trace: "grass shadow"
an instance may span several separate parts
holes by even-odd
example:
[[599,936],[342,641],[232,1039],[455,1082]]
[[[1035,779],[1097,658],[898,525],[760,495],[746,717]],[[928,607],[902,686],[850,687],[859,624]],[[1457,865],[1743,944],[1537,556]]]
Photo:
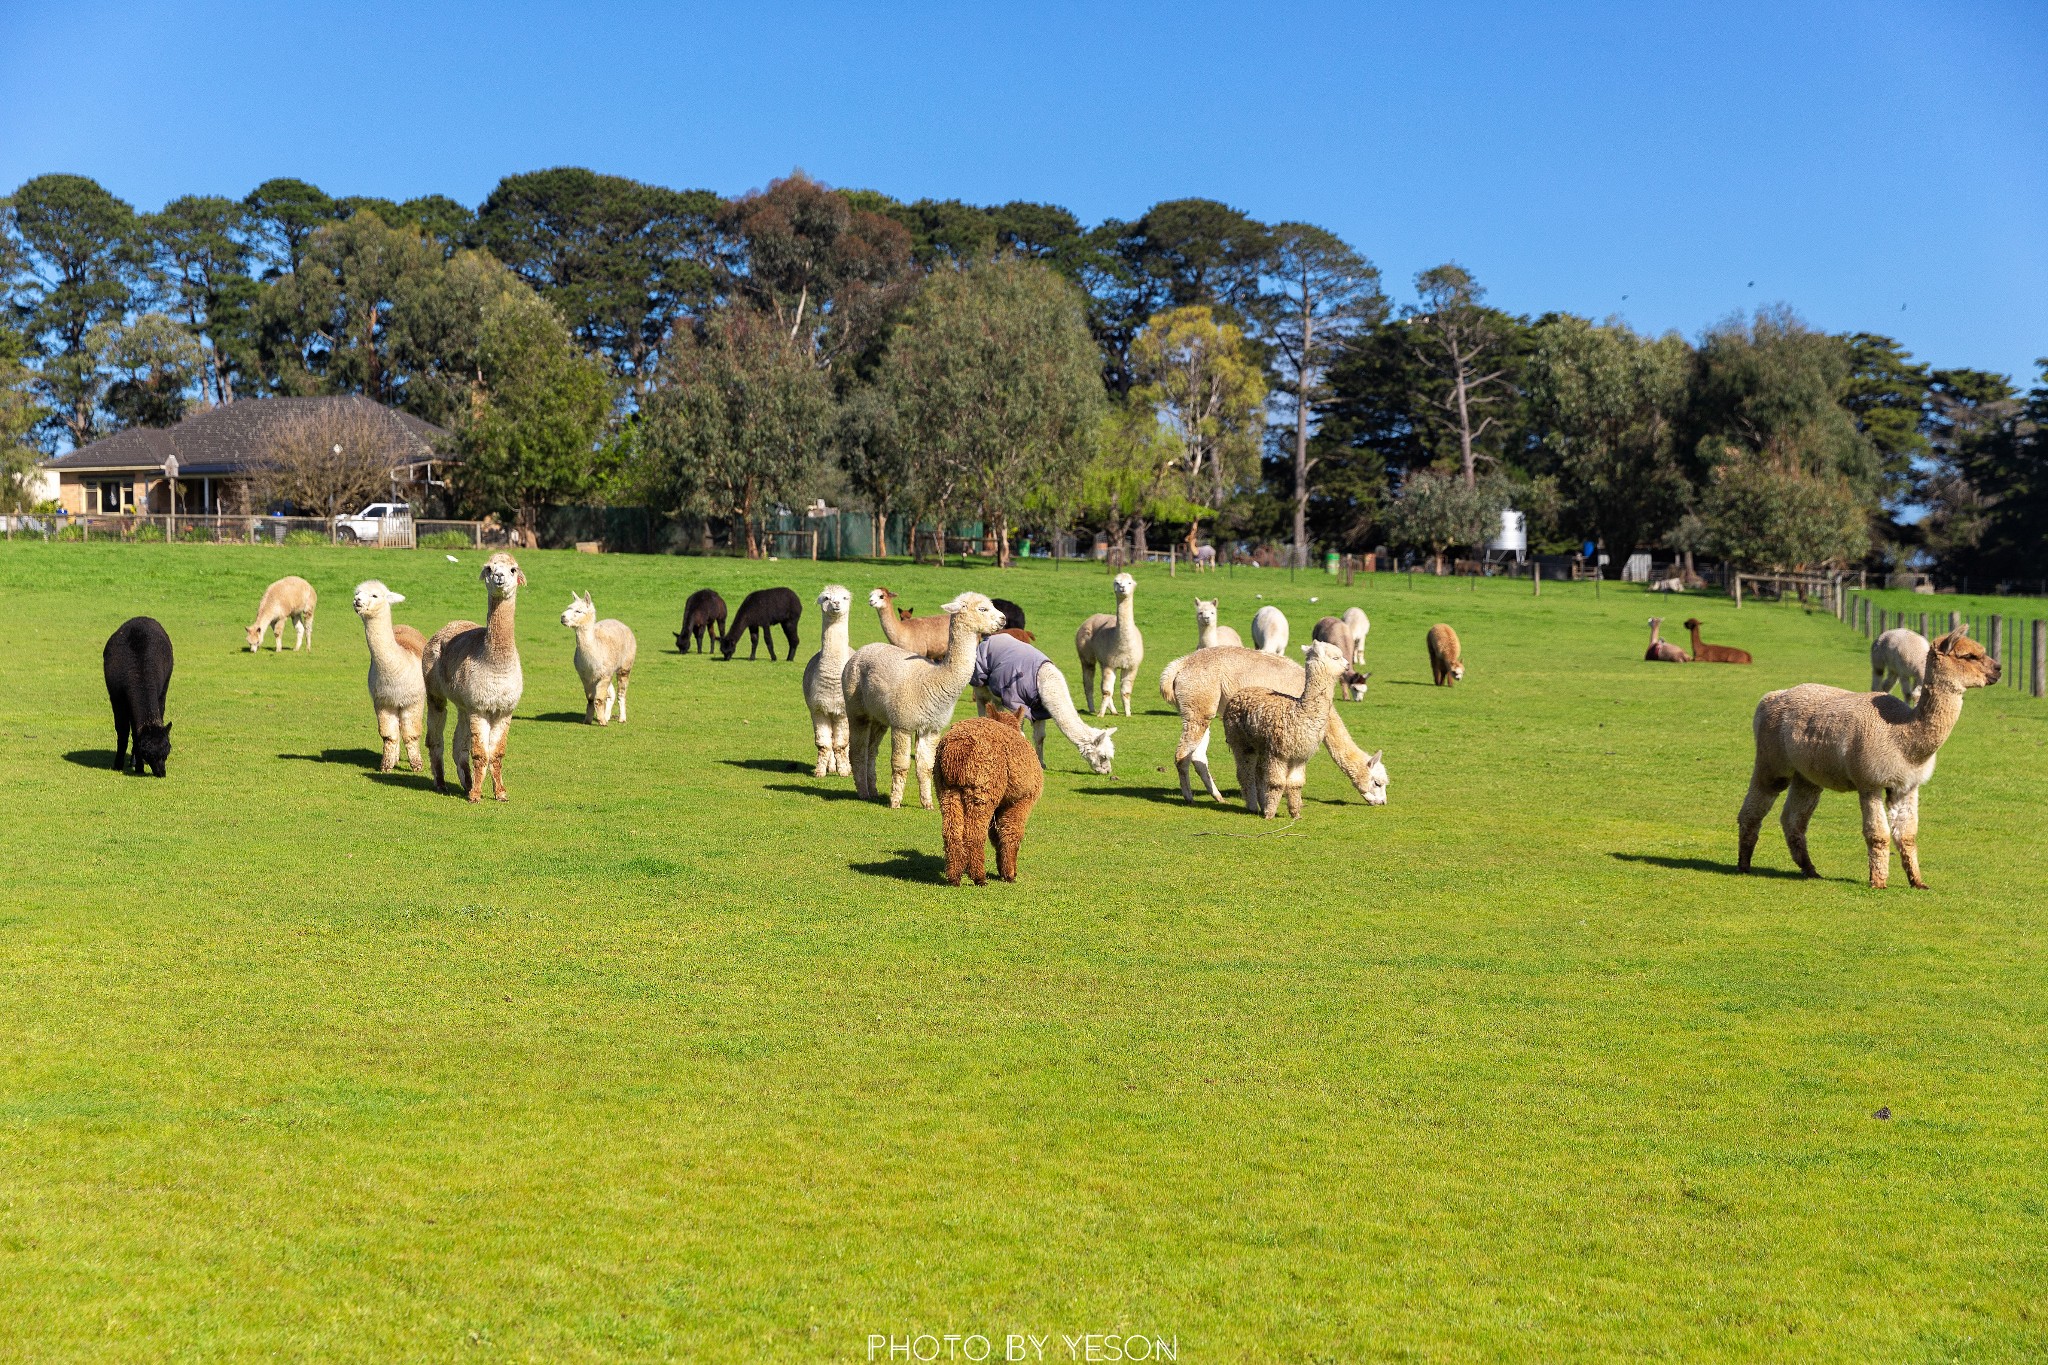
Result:
[[362,748],[339,749],[327,748],[316,754],[281,753],[276,756],[281,760],[312,762],[341,763],[374,769],[381,764],[382,757],[380,752]]
[[1199,793],[1195,803],[1184,802],[1178,786],[1140,786],[1120,784],[1112,786],[1075,787],[1075,794],[1091,796],[1119,796],[1175,806],[1215,804]]
[[557,711],[537,714],[527,717],[519,718],[531,721],[553,723],[586,723],[586,714],[582,712]]
[[832,787],[814,786],[791,783],[771,783],[762,788],[767,791],[809,795],[825,801],[858,801],[863,799],[851,786],[836,786]]
[[[428,773],[414,773],[407,769],[398,769],[390,772],[372,771],[363,774],[367,779],[380,784],[425,792],[431,794],[434,789],[432,776]],[[454,794],[463,795],[459,790]]]
[[[865,875],[926,884],[945,884],[945,863],[942,856],[923,850],[906,848],[897,850],[894,856],[884,861],[865,863],[849,863],[850,870]],[[990,861],[992,875],[994,858],[991,854]]]
[[[1708,872],[1732,876],[1743,875],[1735,863],[1702,858],[1687,858],[1613,851],[1609,856],[1617,860],[1643,864],[1675,870]],[[1811,880],[1798,870],[1753,866],[1749,875],[1786,880]],[[1839,878],[1821,878],[1817,880],[1854,880]]]
[[113,771],[114,765],[115,751],[99,749],[83,749],[66,752],[62,756],[63,760],[78,766]]
[[756,771],[808,775],[814,771],[813,765],[787,759],[731,759],[719,760],[722,764]]

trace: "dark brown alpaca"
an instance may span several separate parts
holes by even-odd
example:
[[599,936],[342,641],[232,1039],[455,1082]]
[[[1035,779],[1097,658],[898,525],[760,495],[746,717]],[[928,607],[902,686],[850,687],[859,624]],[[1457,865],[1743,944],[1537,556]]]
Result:
[[1018,856],[1028,816],[1043,789],[1043,772],[1032,745],[1022,732],[1020,715],[994,707],[989,716],[969,718],[955,723],[938,742],[934,766],[945,851],[947,884],[958,886],[964,870],[977,886],[986,885],[986,847],[992,840],[996,844],[998,876],[1004,881],[1016,881]]
[[1684,624],[1691,634],[1693,662],[1740,664],[1753,664],[1752,656],[1746,651],[1738,648],[1703,643],[1700,636],[1701,623],[1698,618],[1688,618]]

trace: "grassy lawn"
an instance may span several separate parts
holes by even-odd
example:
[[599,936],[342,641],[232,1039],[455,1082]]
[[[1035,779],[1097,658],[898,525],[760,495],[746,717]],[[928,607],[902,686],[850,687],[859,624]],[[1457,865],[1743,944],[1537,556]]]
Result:
[[[1193,577],[1138,571],[1147,657],[1110,781],[1055,737],[1016,886],[944,887],[937,813],[857,803],[847,779],[816,780],[798,671],[816,643],[815,589],[887,583],[923,613],[966,586],[1013,598],[1074,681],[1073,627],[1112,603],[1105,574],[1076,564],[996,571],[528,554],[519,625],[527,682],[505,763],[511,803],[472,807],[408,774],[380,777],[352,584],[374,573],[408,596],[397,617],[426,629],[483,611],[474,552],[0,544],[0,1360],[869,1360],[869,1335],[1036,1334],[1056,1361],[1083,1332],[1165,1338],[1185,1361],[1513,1360],[2016,1361],[2048,1358],[2048,878],[2039,831],[2048,706],[2002,688],[1973,693],[1922,805],[1927,892],[1866,890],[1854,799],[1826,797],[1812,831],[1822,882],[1796,880],[1773,820],[1753,878],[1731,875],[1756,697],[1797,681],[1866,682],[1863,638],[1798,606],[1693,601],[1712,640],[1753,650],[1755,668],[1644,664],[1644,617],[1687,605],[1608,585],[1515,585],[1239,571],[1199,581],[1243,633],[1262,592],[1305,639],[1316,616],[1355,603],[1371,614],[1371,695],[1344,714],[1392,771],[1392,804],[1372,810],[1318,757],[1299,826],[1179,801],[1158,668],[1193,645]],[[169,779],[117,777],[98,651],[113,626],[138,612],[161,618],[178,648]],[[798,663],[678,657],[669,640],[689,590],[774,585],[807,598]],[[560,610],[582,587],[640,634],[630,726],[587,729]],[[264,584],[292,571],[321,592],[316,653],[249,656],[240,641]],[[1468,680],[1430,688],[1422,635],[1438,619],[1462,634]],[[880,637],[862,605],[854,642]]]

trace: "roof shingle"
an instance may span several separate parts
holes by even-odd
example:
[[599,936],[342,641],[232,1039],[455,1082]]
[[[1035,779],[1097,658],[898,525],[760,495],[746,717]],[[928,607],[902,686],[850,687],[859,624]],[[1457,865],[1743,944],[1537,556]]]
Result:
[[195,412],[170,428],[130,428],[76,450],[42,461],[43,468],[65,471],[109,469],[161,468],[169,454],[177,454],[181,475],[242,473],[263,460],[281,423],[337,406],[370,409],[391,426],[402,448],[417,460],[455,458],[441,449],[449,432],[414,416],[358,395],[248,399]]

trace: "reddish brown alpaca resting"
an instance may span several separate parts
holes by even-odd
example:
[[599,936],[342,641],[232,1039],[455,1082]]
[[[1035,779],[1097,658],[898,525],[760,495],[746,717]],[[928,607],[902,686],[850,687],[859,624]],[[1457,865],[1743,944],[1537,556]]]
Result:
[[941,815],[948,884],[958,887],[963,870],[977,886],[986,885],[986,848],[991,839],[996,845],[998,874],[1003,881],[1016,881],[1018,856],[1029,813],[1042,792],[1043,772],[1031,743],[1023,734],[1019,714],[992,707],[990,716],[965,719],[952,726],[938,743],[934,767]]
[[1738,664],[1753,664],[1753,659],[1748,652],[1738,648],[1703,643],[1700,636],[1700,619],[1690,617],[1684,624],[1691,634],[1693,662]]

